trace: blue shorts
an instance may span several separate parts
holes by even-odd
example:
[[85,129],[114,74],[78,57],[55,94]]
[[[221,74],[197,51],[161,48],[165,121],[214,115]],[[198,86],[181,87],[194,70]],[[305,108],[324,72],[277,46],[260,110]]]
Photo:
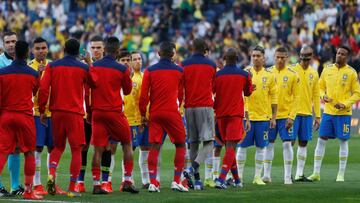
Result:
[[324,113],[323,114],[322,119],[320,125],[319,136],[322,137],[328,137],[331,139],[337,138],[339,139],[346,140],[350,139],[351,118],[351,116],[349,115],[331,115]]
[[38,147],[42,147],[46,146],[49,147],[53,147],[53,138],[52,125],[51,118],[46,118],[47,126],[47,127],[41,124],[40,117],[38,116],[34,116],[35,123],[36,129],[36,146]]
[[286,120],[288,119],[277,119],[276,122],[276,127],[273,129],[269,129],[269,141],[275,141],[277,137],[277,133],[278,135],[279,133],[281,140],[286,141],[290,141],[295,140],[295,137],[292,132],[292,128],[288,130],[286,128]]
[[313,117],[309,115],[310,116],[296,116],[293,126],[293,133],[295,140],[297,137],[299,141],[308,141],[312,140],[312,135]]
[[[269,140],[268,138],[270,122],[268,121],[250,121],[251,125],[251,129],[247,132],[244,139],[238,146],[243,147],[243,148],[251,146],[255,144],[257,148],[258,147],[262,147],[261,148],[265,147],[269,144]],[[244,125],[245,127],[245,122],[247,121],[244,121]]]
[[132,141],[133,147],[146,146],[150,146],[149,141],[149,135],[148,131],[149,131],[148,127],[145,127],[143,132],[141,134],[139,131],[139,126],[131,126]]

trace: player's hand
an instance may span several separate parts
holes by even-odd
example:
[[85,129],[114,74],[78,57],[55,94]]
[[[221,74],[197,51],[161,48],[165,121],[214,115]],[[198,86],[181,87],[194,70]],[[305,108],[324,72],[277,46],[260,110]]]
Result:
[[40,74],[45,70],[46,66],[45,67],[45,62],[46,61],[42,60],[38,67],[38,71]]
[[250,130],[251,128],[251,124],[249,120],[246,120],[245,127],[245,132],[251,131]]
[[326,104],[327,103],[333,102],[331,101],[333,100],[326,95],[323,96],[323,100]]
[[47,127],[46,116],[45,114],[40,114],[40,121],[43,126]]
[[314,131],[317,131],[319,129],[320,125],[320,117],[316,117],[315,121],[314,122],[313,127]]
[[89,124],[91,124],[92,118],[92,114],[93,113],[89,112],[86,117],[86,122]]
[[82,60],[83,60],[90,66],[92,66],[92,61],[91,57],[90,52],[89,52],[85,49],[84,48],[85,55],[82,56]]
[[141,124],[139,128],[140,133],[144,133],[143,132],[148,123],[148,121],[146,117],[144,116],[142,116],[141,119]]
[[294,121],[293,119],[289,118],[286,120],[286,124],[285,125],[287,130],[291,129],[293,125]]
[[274,118],[273,117],[270,121],[270,128],[273,129],[276,127],[276,119]]
[[334,107],[337,109],[342,110],[340,109],[344,109],[347,107],[345,105],[341,103],[337,103],[337,105],[336,103]]
[[252,88],[254,88],[251,90],[255,91],[256,89],[256,84],[252,84]]

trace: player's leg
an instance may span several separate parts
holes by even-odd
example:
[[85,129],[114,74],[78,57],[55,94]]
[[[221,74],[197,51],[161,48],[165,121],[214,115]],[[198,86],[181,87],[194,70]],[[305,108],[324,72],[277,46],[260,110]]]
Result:
[[247,153],[247,147],[254,145],[255,137],[254,138],[255,134],[256,122],[251,122],[251,127],[250,129],[246,134],[244,138],[238,146],[237,152],[236,155],[237,165],[240,179],[243,180],[243,175],[246,161]]
[[110,170],[111,160],[111,152],[110,145],[109,145],[107,146],[106,146],[103,153],[102,152],[101,163],[101,177],[102,182],[101,185],[102,189],[110,193],[113,192],[112,188],[109,182],[108,183]]
[[212,179],[214,180],[219,177],[219,173],[221,160],[220,161],[221,157],[221,152],[222,146],[220,145],[215,141],[214,142],[214,147],[215,145],[213,152],[213,168],[212,172],[213,176]]
[[150,183],[148,165],[148,157],[150,148],[149,139],[149,134],[148,127],[145,127],[144,131],[139,134],[139,143],[140,147],[139,156],[139,164],[141,176],[142,183],[142,187],[145,189],[148,189]]
[[8,156],[8,168],[10,173],[11,183],[11,194],[14,195],[21,195],[24,193],[24,189],[20,184],[20,180],[19,182],[20,176],[20,166],[21,168],[20,159],[20,153],[19,149],[16,148],[15,151]]
[[280,123],[280,119],[278,119],[277,121],[276,119],[277,124],[275,128],[271,129],[269,129],[269,143],[267,147],[265,149],[264,168],[264,174],[262,178],[262,180],[266,183],[270,183],[271,181],[271,175],[272,163],[274,156],[274,146],[277,135],[279,131],[279,129],[278,124]]
[[68,132],[68,139],[71,151],[70,175],[70,180],[68,190],[68,196],[71,197],[75,197],[80,196],[80,193],[76,192],[75,189],[75,184],[78,178],[81,169],[82,151],[83,147],[85,144],[84,119],[80,116],[76,115],[69,115],[68,118],[67,128],[70,129],[66,132]]
[[203,144],[201,149],[200,150],[197,154],[195,159],[192,163],[192,167],[194,168],[195,188],[195,189],[199,189],[201,190],[203,189],[203,185],[200,178],[199,168],[201,163],[205,163],[204,162],[207,157],[209,153],[210,155],[213,149],[213,143],[215,131],[214,116],[214,112],[213,108],[210,108],[206,107],[204,108],[195,108],[195,117],[196,121],[195,124],[197,125],[198,135],[198,140]]
[[213,156],[214,146],[213,148],[207,155],[205,161],[205,171],[204,178],[205,176],[204,186],[211,187],[215,187],[215,185],[212,178],[213,174],[212,172],[213,170]]
[[281,139],[283,143],[283,150],[284,170],[284,184],[292,184],[292,167],[294,155],[292,144],[294,142],[295,138],[294,134],[293,133],[293,128],[287,129],[286,128],[286,120],[288,119],[280,119],[282,120],[277,120],[277,122],[276,126],[278,130]]
[[60,112],[52,112],[52,122],[54,143],[54,147],[52,151],[51,152],[49,160],[49,172],[47,186],[47,192],[52,195],[54,195],[57,193],[57,189],[55,184],[56,176],[56,172],[58,165],[58,164],[65,149],[66,145],[66,122],[67,116]]
[[84,183],[87,164],[87,156],[90,144],[91,136],[92,132],[92,128],[91,124],[87,122],[87,119],[84,119],[84,126],[85,140],[86,142],[82,149],[81,154],[81,169],[78,178],[76,186],[76,188],[75,188],[77,192],[83,193],[86,191]]
[[255,172],[253,184],[260,185],[265,185],[265,184],[260,177],[261,175],[262,170],[265,156],[265,148],[268,144],[269,123],[268,121],[260,121],[258,122],[254,122],[255,132],[255,142],[256,146],[255,159]]
[[41,154],[43,150],[45,144],[46,138],[46,127],[41,124],[39,116],[34,116],[35,125],[36,129],[36,142],[35,161],[36,167],[35,172],[34,181],[33,179],[34,190],[36,194],[42,195],[46,195],[47,193],[48,192],[44,191],[44,188],[41,183]]
[[124,180],[121,185],[121,191],[126,192],[134,193],[138,193],[140,191],[133,185],[133,177],[132,175],[134,166],[133,155],[132,138],[128,121],[123,113],[110,112],[108,117],[107,124],[108,133],[111,135],[111,139],[115,141],[121,142],[123,154],[124,176]]
[[190,167],[185,168],[183,172],[183,176],[186,178],[188,187],[191,189],[194,189],[193,180],[192,182],[192,177],[194,174],[194,169],[196,173],[199,177],[198,165],[200,164],[194,162],[197,156],[200,142],[199,141],[199,134],[196,123],[196,113],[194,108],[186,108],[185,111],[185,116],[187,125],[186,125],[189,144],[189,150],[187,150],[189,155],[188,154],[190,161]]
[[348,145],[348,141],[350,138],[351,118],[351,116],[344,115],[346,116],[336,116],[335,118],[335,122],[336,136],[339,140],[340,147],[339,152],[339,169],[338,174],[336,180],[338,182],[344,182],[345,171],[347,163],[347,161],[349,150]]
[[320,124],[319,135],[319,136],[315,150],[314,157],[314,167],[313,174],[307,178],[313,181],[319,181],[320,179],[320,171],[322,162],[325,152],[326,143],[329,137],[334,137],[335,135],[335,128],[333,118],[333,116],[323,113],[322,119]]
[[304,169],[307,157],[307,145],[308,141],[312,140],[312,124],[313,126],[312,116],[297,116],[294,122],[293,129],[293,133],[295,137],[298,137],[297,161],[297,165],[295,179],[293,179],[297,182],[311,182],[304,174]]
[[108,187],[111,187],[111,191],[112,189],[112,179],[113,173],[115,166],[115,154],[117,150],[117,148],[118,142],[117,142],[110,140],[111,157],[111,162],[109,170],[109,176],[108,181],[110,186]]

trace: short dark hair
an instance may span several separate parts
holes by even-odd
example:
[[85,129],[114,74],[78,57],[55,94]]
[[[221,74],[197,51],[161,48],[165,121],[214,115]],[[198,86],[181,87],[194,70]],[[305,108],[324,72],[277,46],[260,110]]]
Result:
[[345,45],[341,45],[340,44],[339,49],[342,48],[340,49],[344,49],[348,52],[348,56],[350,56],[352,52],[351,48]]
[[284,47],[280,47],[278,48],[277,48],[275,52],[286,53],[288,53],[288,50]]
[[65,42],[64,53],[65,51],[65,53],[70,55],[75,56],[79,55],[80,44],[78,40],[73,38],[69,39]]
[[26,41],[22,40],[20,40],[16,42],[15,47],[15,55],[17,60],[25,60],[27,58],[29,50],[29,45]]
[[3,39],[7,36],[17,35],[16,32],[10,31],[6,32],[4,32],[3,37]]
[[166,58],[171,59],[174,55],[175,54],[173,49],[176,47],[174,43],[167,41],[165,41],[161,43],[160,46],[159,54],[161,58]]
[[129,55],[130,55],[130,57],[134,54],[139,54],[141,57],[141,53],[138,51],[131,51]]
[[101,36],[97,35],[93,36],[90,40],[90,42],[98,42],[99,41],[104,42],[104,40]]
[[201,38],[196,38],[193,42],[193,50],[194,52],[203,54],[207,50],[208,46],[207,47],[206,41]]
[[106,39],[105,46],[105,52],[108,54],[117,54],[118,51],[120,47],[120,40],[116,37],[110,37]]
[[226,62],[226,65],[236,65],[237,60],[238,56],[237,51],[235,48],[229,48],[226,52],[224,57]]
[[254,47],[252,51],[258,51],[262,53],[264,56],[265,52],[265,49],[261,46],[258,45]]
[[120,59],[125,57],[129,57],[130,56],[130,52],[125,49],[122,49],[117,57],[117,59]]
[[33,41],[33,45],[37,43],[43,43],[43,42],[47,43],[47,42],[44,38],[40,37],[38,37]]

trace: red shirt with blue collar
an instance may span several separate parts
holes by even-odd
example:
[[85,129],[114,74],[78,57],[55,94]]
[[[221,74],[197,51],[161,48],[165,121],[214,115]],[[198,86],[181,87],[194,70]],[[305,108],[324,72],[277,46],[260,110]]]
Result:
[[140,113],[143,118],[146,114],[147,105],[150,101],[150,115],[154,112],[169,112],[179,111],[179,107],[182,101],[183,97],[183,69],[179,66],[174,63],[169,59],[161,58],[159,62],[147,68],[144,73],[141,90],[141,94],[139,102]]
[[13,111],[22,112],[29,115],[33,116],[33,106],[34,106],[32,98],[36,93],[38,89],[39,85],[39,73],[28,66],[25,60],[14,60],[10,65],[0,69],[0,109],[3,111]]
[[91,110],[111,111],[115,111],[122,112],[123,105],[123,101],[120,92],[122,88],[124,95],[130,95],[132,88],[132,81],[130,77],[130,73],[129,69],[125,66],[118,63],[114,57],[108,55],[101,59],[93,63],[93,67],[90,67],[90,71],[91,101]]
[[184,69],[184,77],[185,99],[185,108],[204,107],[213,107],[214,102],[213,97],[213,88],[215,80],[216,68],[216,64],[211,60],[206,57],[202,54],[194,54],[182,62],[182,65]]
[[[41,114],[44,113],[46,104],[50,94],[50,102],[49,107],[50,111],[58,111],[74,113],[84,115],[84,101],[85,89],[87,85],[89,66],[77,60],[75,56],[67,55],[61,59],[48,63],[44,75],[41,80],[39,92],[39,110]],[[51,86],[51,94],[49,92]]]
[[215,86],[215,94],[216,94],[214,106],[215,112],[217,118],[226,117],[238,116],[239,117],[244,117],[244,96],[250,96],[252,92],[252,85],[251,76],[249,73],[235,65],[227,65],[222,69],[216,73]]

